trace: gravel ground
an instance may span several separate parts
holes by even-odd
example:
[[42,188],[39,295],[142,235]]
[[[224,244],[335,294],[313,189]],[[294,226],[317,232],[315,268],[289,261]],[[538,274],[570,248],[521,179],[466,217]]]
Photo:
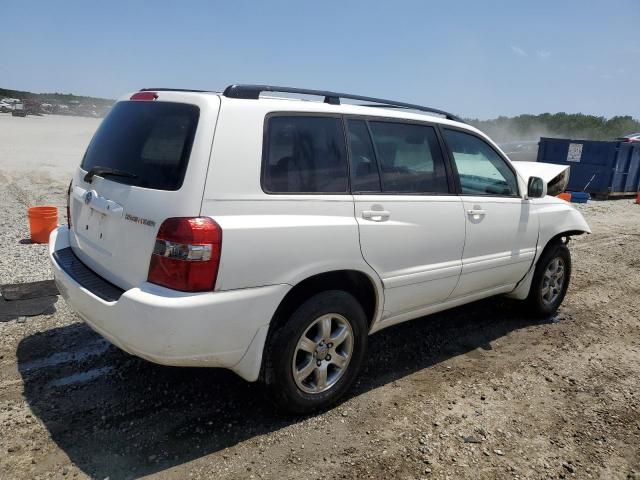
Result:
[[[630,200],[592,202],[580,207],[595,232],[571,242],[574,265],[572,285],[558,316],[546,322],[532,322],[516,302],[495,298],[387,329],[371,337],[367,365],[350,397],[339,406],[322,414],[296,419],[279,416],[265,403],[261,387],[246,383],[229,372],[210,369],[183,369],[154,365],[121,352],[88,329],[59,298],[55,313],[0,323],[0,478],[205,478],[420,479],[567,478],[640,479],[640,226],[640,208]],[[70,165],[56,171],[18,166],[7,152],[29,149],[23,145],[0,152],[0,194],[5,206],[0,222],[0,282],[25,282],[51,278],[44,246],[21,243],[28,235],[24,208],[37,202],[63,206]],[[54,137],[64,157],[79,160],[89,135],[77,134],[95,127],[91,120],[45,117],[37,120],[41,129],[48,122],[61,134]]]

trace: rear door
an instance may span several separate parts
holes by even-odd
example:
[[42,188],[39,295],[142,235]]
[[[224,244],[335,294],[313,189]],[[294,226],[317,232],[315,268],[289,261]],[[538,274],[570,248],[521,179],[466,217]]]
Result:
[[[199,216],[204,186],[219,104],[219,96],[179,92],[148,92],[147,96],[138,94],[139,100],[130,100],[117,102],[96,132],[74,177],[70,197],[71,223],[71,245],[77,256],[91,269],[113,283],[125,289],[141,285],[147,278],[150,259],[159,227],[167,217]],[[93,170],[96,174],[87,176]]]
[[535,256],[538,234],[538,218],[531,202],[520,195],[516,173],[502,156],[484,139],[470,132],[446,127],[443,132],[459,181],[460,194],[464,204],[466,235],[460,281],[451,297],[458,297],[498,289],[512,289],[529,269]]
[[436,129],[433,125],[372,119],[350,118],[347,122],[351,162],[352,190],[354,194],[356,220],[359,224],[361,248],[364,259],[380,274],[385,290],[384,317],[395,316],[446,300],[455,288],[461,269],[461,260],[465,235],[464,215],[460,198],[453,194]]

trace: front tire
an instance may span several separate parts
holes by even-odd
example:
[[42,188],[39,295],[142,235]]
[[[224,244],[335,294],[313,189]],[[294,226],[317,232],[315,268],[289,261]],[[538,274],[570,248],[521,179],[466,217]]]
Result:
[[546,248],[537,263],[529,294],[526,301],[531,311],[535,316],[548,317],[554,314],[562,303],[569,285],[571,274],[571,257],[569,249],[564,243],[559,242],[553,244]]
[[270,398],[279,409],[293,414],[305,414],[326,408],[335,403],[352,385],[360,369],[366,352],[368,329],[366,316],[359,302],[350,294],[343,291],[334,290],[319,293],[306,300],[270,337],[266,348],[264,380]]

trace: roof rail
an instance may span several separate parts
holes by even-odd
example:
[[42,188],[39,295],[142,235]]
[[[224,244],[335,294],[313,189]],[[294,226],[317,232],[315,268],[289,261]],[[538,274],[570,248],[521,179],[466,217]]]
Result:
[[402,102],[371,97],[327,91],[265,85],[230,85],[224,90],[223,95],[230,98],[249,99],[258,99],[261,92],[274,92],[298,94],[318,96],[324,97],[324,103],[335,105],[340,105],[340,98],[362,101],[372,103],[377,105],[364,105],[369,107],[378,106],[385,106],[410,109],[441,115],[450,120],[465,123],[461,118],[455,115],[439,109],[413,104]]
[[144,92],[142,91],[158,91],[179,92],[203,93],[210,93],[210,91],[204,90],[192,90],[188,89],[170,88],[165,88],[162,87],[158,88],[143,88],[138,91]]

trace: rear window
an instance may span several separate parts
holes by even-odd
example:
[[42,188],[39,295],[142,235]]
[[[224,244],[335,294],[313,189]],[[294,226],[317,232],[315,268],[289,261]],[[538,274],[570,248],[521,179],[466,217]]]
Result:
[[330,117],[295,116],[273,116],[268,121],[264,154],[263,185],[264,190],[270,193],[346,193],[348,189],[348,172],[344,134],[341,119]]
[[85,154],[81,167],[87,171],[95,167],[105,167],[120,170],[135,175],[134,178],[111,175],[106,177],[111,181],[160,190],[178,190],[182,185],[191,150],[199,116],[199,109],[196,105],[165,102],[128,101],[116,104],[97,130]]
[[[430,194],[450,192],[443,158],[434,128],[430,126],[392,122],[369,121],[369,130],[363,120],[348,120],[348,129],[352,160],[353,189],[356,193],[381,191],[387,193]],[[370,129],[373,144],[369,134]]]

